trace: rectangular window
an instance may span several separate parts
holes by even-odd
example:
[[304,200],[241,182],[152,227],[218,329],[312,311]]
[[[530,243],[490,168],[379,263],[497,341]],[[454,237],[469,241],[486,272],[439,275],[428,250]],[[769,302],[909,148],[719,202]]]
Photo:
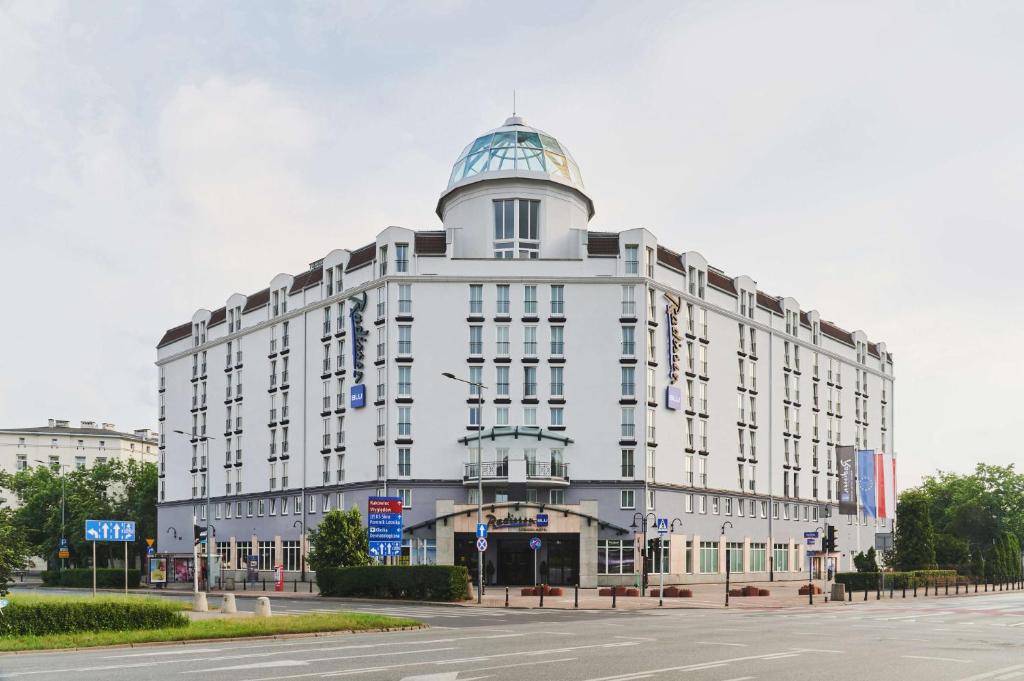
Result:
[[510,286],[507,284],[499,284],[497,287],[496,314],[501,315],[510,315]]
[[624,356],[635,356],[635,327],[631,326],[622,326],[621,329],[622,334],[621,353]]
[[505,325],[496,326],[496,352],[498,356],[507,357],[510,352],[510,327]]
[[550,329],[550,354],[554,356],[560,356],[564,354],[564,326],[552,326]]
[[564,368],[560,366],[554,366],[549,368],[550,378],[550,395],[553,397],[559,397],[564,395],[564,385],[563,380],[564,372]]
[[726,542],[727,561],[729,565],[729,569],[731,573],[743,573],[743,544],[739,542]]
[[620,509],[635,509],[635,491],[631,489],[626,489],[624,490],[620,490]]
[[469,355],[478,355],[482,354],[482,326],[478,326],[474,325],[469,327]]
[[537,314],[537,289],[536,285],[526,285],[524,288],[524,314],[529,315],[533,315]]
[[407,448],[398,448],[398,476],[407,477],[411,475],[411,449]]
[[621,313],[623,317],[636,317],[635,300],[635,286],[629,285],[622,285],[622,308]]
[[411,366],[398,366],[398,396],[411,396]]
[[509,393],[509,374],[510,370],[508,366],[496,366],[496,396],[508,397]]
[[777,543],[773,545],[773,568],[775,572],[786,572],[790,570],[789,565],[789,549],[787,544]]
[[480,284],[470,284],[469,309],[469,314],[474,315],[481,315],[483,312],[483,286]]
[[551,285],[551,314],[554,315],[559,316],[564,314],[564,285]]
[[633,575],[635,568],[634,545],[631,539],[603,539],[598,541],[598,574],[610,574]]
[[398,435],[401,437],[411,437],[411,407],[405,406],[400,406],[398,409]]
[[400,244],[396,244],[396,271],[400,273],[404,273],[408,272],[408,244],[398,243]]
[[411,284],[399,284],[399,297],[398,301],[399,305],[399,314],[412,314]]
[[524,368],[524,397],[535,397],[537,393],[536,376],[536,367],[529,366]]
[[625,246],[625,274],[639,274],[639,246],[631,244]]
[[525,356],[535,356],[537,352],[537,326],[523,326],[524,340],[524,347],[523,351]]
[[701,541],[700,545],[699,572],[705,574],[711,574],[718,573],[719,569],[719,546],[717,541]]
[[412,508],[412,496],[410,488],[397,488],[397,495],[401,501],[403,510]]
[[767,571],[767,563],[766,559],[767,549],[765,543],[755,543],[750,543],[749,556],[749,566],[750,572],[763,572]]
[[[409,355],[412,351],[412,329],[411,325],[398,325],[398,353],[401,355]],[[339,340],[339,367],[343,367],[343,344]]]
[[635,434],[634,407],[623,407],[621,410],[621,438],[631,440],[635,438]]
[[635,367],[629,366],[620,367],[620,394],[624,397],[635,397]]

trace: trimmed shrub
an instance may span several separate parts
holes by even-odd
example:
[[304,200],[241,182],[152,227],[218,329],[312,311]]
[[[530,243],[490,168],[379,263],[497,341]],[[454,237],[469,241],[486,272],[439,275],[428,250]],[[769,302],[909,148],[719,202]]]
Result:
[[408,566],[389,566],[375,565],[332,568],[323,568],[315,574],[321,594],[325,596],[336,596],[444,601],[456,601],[468,599],[469,574],[465,566],[426,565]]
[[140,629],[151,629],[186,626],[189,620],[181,611],[183,604],[154,598],[89,598],[13,597],[0,618],[0,636],[42,635],[112,630],[122,631]]
[[[43,585],[48,587],[53,586],[79,588],[91,588],[93,583],[93,571],[88,568],[75,568],[77,569],[47,570],[42,572]],[[97,568],[96,573],[96,584],[98,588],[124,588],[125,573],[123,569],[113,568]],[[141,580],[141,572],[136,569],[128,569],[128,588],[138,588]]]
[[898,589],[928,586],[932,587],[946,584],[955,585],[959,578],[962,584],[968,581],[958,577],[955,570],[921,570],[905,572],[839,573],[835,576],[836,583],[844,584],[849,591],[877,590],[880,574],[883,579],[882,584],[884,589],[888,589],[891,583],[893,589]]

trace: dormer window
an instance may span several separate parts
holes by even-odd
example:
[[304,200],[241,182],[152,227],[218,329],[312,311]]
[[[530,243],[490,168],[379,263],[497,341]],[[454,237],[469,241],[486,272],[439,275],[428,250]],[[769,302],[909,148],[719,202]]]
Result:
[[521,259],[535,259],[539,257],[539,200],[519,199],[502,199],[493,201],[494,209],[495,232],[494,251],[495,258],[506,259],[517,257]]

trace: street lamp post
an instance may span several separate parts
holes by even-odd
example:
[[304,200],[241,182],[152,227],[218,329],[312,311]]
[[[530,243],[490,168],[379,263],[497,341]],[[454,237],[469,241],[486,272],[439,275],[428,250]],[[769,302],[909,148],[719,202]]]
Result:
[[[211,519],[212,518],[210,492],[212,485],[212,480],[209,451],[209,440],[216,438],[204,434],[198,438],[203,444],[204,448],[205,466],[200,467],[200,471],[206,475],[205,495],[206,507],[206,540],[207,554],[206,567],[204,573],[207,590],[211,589],[212,548],[213,540]],[[193,435],[175,428],[174,433],[189,437]],[[195,581],[194,590],[198,593],[198,580]],[[198,575],[198,565],[194,573]]]
[[[61,476],[61,539],[65,538],[65,470],[70,466],[67,464],[58,464],[60,468]],[[34,459],[35,462],[44,465],[53,465],[46,462]],[[63,558],[59,558],[61,569],[62,571],[65,566]]]
[[[487,387],[479,383],[457,377],[449,372],[443,372],[442,376],[449,379],[465,383],[477,389],[477,492],[477,525],[483,523],[482,506],[482,392]],[[483,579],[483,557],[478,550],[477,560],[478,568],[478,579],[477,600],[478,604],[482,603]]]
[[302,519],[294,521],[293,528],[298,526],[300,529],[300,543],[299,547],[300,555],[300,565],[301,581],[305,582],[306,579],[304,553],[305,533],[305,525]]
[[[725,598],[725,606],[728,607],[729,603],[730,575],[731,577],[731,551],[726,545],[726,567]],[[733,524],[729,521],[725,521],[722,525],[720,535],[721,533],[721,541],[725,541],[726,528],[727,524],[731,530],[733,528]]]
[[641,522],[641,532],[643,537],[643,541],[641,553],[641,589],[646,595],[647,583],[647,536],[648,518],[653,518],[653,522],[657,524],[657,515],[653,512],[642,513],[640,512],[635,512],[633,518],[630,528],[637,529],[637,519],[639,518]]

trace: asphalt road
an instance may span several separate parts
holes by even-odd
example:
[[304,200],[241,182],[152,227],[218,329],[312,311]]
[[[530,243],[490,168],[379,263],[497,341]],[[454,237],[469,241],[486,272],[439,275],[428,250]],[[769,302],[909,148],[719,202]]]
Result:
[[[76,681],[229,678],[233,681],[285,681],[331,677],[349,677],[374,681],[447,681],[544,679],[574,681],[617,681],[687,679],[698,681],[762,681],[818,678],[865,681],[1024,681],[1024,593],[941,599],[916,599],[768,610],[573,611],[481,611],[462,607],[360,604],[361,609],[421,616],[432,628],[421,631],[223,643],[0,656],[0,679],[64,680],[72,673]],[[280,602],[281,610],[292,604],[296,610],[319,609],[327,602]]]

